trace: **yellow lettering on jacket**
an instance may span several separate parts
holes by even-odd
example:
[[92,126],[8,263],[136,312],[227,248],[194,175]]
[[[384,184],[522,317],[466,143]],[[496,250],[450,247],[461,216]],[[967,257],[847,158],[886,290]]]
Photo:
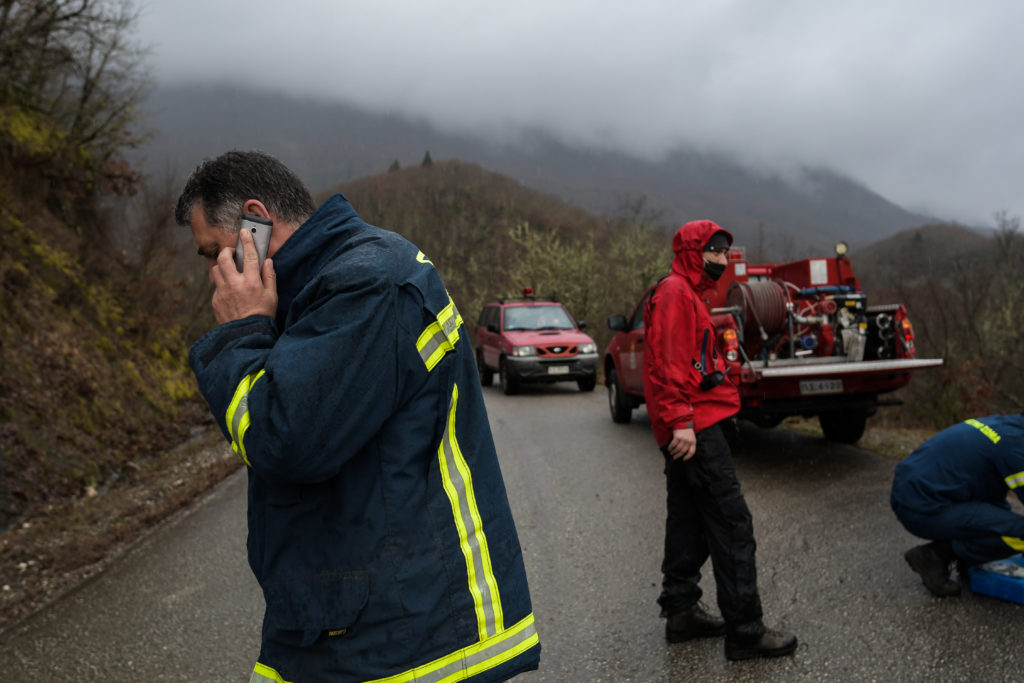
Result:
[[994,443],[999,443],[1001,436],[993,429],[989,426],[975,419],[969,419],[964,422],[976,428]]

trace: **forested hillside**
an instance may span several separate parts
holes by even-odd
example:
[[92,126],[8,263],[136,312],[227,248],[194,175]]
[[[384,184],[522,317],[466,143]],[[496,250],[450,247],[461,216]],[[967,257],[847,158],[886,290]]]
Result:
[[1021,352],[1020,331],[1024,297],[1024,236],[1019,231],[1019,218],[1000,213],[995,217],[999,229],[993,234],[983,234],[954,224],[928,225],[902,232],[854,254],[854,264],[872,303],[902,302],[907,306],[916,331],[918,356],[944,357],[946,366],[940,371],[919,372],[903,394],[908,406],[892,416],[908,422],[926,422],[938,427],[975,415],[1024,410],[1024,356]]
[[0,529],[37,506],[104,486],[126,473],[125,466],[181,442],[200,414],[195,388],[181,351],[186,333],[170,312],[183,301],[183,290],[172,282],[151,283],[106,253],[93,253],[90,245],[99,232],[87,222],[75,222],[77,230],[40,203],[5,195],[0,213],[0,280],[2,284],[0,343],[0,445],[3,486],[0,496]]

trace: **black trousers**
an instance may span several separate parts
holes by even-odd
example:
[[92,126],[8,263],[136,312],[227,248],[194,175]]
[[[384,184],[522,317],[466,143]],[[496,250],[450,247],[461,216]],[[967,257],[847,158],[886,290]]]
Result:
[[752,519],[736,476],[731,450],[721,422],[698,433],[695,455],[688,461],[672,459],[665,448],[667,487],[667,516],[664,553],[662,593],[658,600],[663,616],[669,616],[696,604],[703,594],[699,586],[701,568],[710,556],[717,589],[717,602],[730,636],[742,640],[756,640],[764,631],[761,604],[757,587],[754,540]]

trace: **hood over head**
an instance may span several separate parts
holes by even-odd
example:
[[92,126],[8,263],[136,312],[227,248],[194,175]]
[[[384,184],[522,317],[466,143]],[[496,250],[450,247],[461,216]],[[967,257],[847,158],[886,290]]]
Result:
[[724,235],[730,247],[733,242],[732,235],[711,220],[698,220],[684,224],[676,233],[673,239],[673,250],[675,254],[672,266],[672,271],[685,277],[696,290],[706,289],[714,286],[714,281],[704,273],[703,254],[704,249],[713,236]]

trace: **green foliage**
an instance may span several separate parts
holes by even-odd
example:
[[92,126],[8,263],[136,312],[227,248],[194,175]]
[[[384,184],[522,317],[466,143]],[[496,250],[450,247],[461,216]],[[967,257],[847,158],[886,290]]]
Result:
[[596,298],[597,277],[601,269],[594,242],[577,240],[567,244],[556,233],[546,234],[531,229],[528,223],[524,222],[510,230],[510,237],[515,247],[513,265],[509,278],[521,288],[529,286],[539,295],[557,296],[578,319],[587,317]]
[[[568,241],[562,238],[557,230],[547,233],[533,229],[525,222],[509,231],[514,248],[509,278],[519,290],[529,285],[539,295],[557,296],[578,320],[596,321],[616,312],[623,312],[634,304],[639,294],[666,272],[670,263],[671,251],[664,235],[643,223],[595,224],[596,229],[592,234]],[[611,337],[602,329],[590,329],[591,334],[604,341]]]
[[21,149],[27,157],[35,159],[44,159],[55,155],[65,144],[65,136],[47,119],[17,106],[6,105],[0,107],[0,138],[6,139],[11,145]]

